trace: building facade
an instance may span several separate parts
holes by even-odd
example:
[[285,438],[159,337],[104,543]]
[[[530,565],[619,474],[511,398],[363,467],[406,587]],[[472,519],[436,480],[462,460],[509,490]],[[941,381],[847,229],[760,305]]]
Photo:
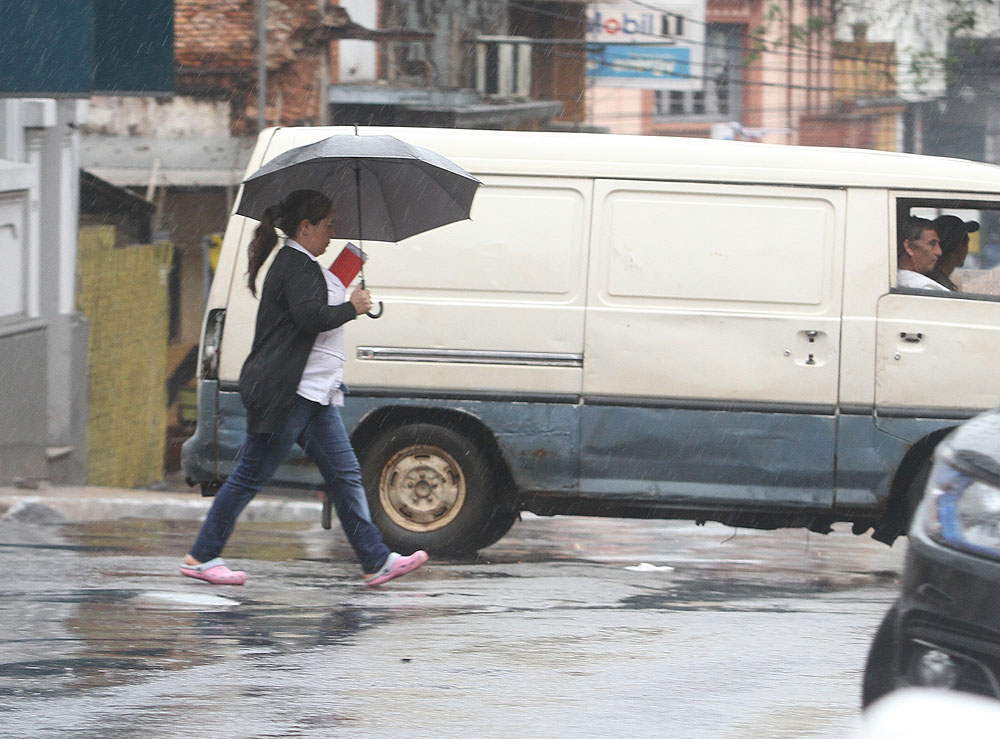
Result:
[[59,3],[0,3],[0,263],[0,446],[0,484],[78,483],[87,481],[88,324],[77,306],[77,250],[80,180],[80,130],[88,118],[88,98],[94,91],[169,92],[173,84],[172,8],[168,0],[118,0],[113,4],[90,0],[64,0]]
[[[661,31],[652,35],[667,42],[690,45],[700,53],[693,55],[686,86],[669,89],[618,88],[605,84],[592,84],[588,90],[588,121],[611,132],[748,139],[779,143],[799,144],[801,118],[829,110],[832,97],[832,9],[829,0],[793,0],[777,4],[756,0],[705,0],[703,7],[695,9],[676,39]],[[666,15],[683,14],[683,6],[666,2],[640,3],[639,8],[660,7]]]
[[[227,221],[259,129],[279,125],[369,124],[510,129],[543,127],[564,116],[573,123],[582,117],[583,31],[584,3],[525,0],[345,0],[339,4],[319,0],[173,0],[175,87],[172,95],[92,95],[89,120],[82,130],[80,163],[85,170],[115,186],[127,188],[155,203],[155,238],[174,243],[171,280],[171,325],[167,372],[172,390],[193,372],[207,287],[211,279],[211,250]],[[576,37],[577,48],[565,56],[548,39],[568,35]],[[174,407],[171,418],[180,426],[183,409]]]
[[0,260],[4,264],[0,281],[0,432],[0,485],[14,483],[31,485],[48,480],[67,483],[86,481],[87,323],[75,305],[77,214],[78,128],[85,119],[87,102],[73,99],[0,98]]

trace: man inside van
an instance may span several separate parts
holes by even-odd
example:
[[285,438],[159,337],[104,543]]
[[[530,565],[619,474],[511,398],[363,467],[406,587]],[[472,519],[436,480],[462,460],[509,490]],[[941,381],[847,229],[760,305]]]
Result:
[[927,274],[932,279],[952,291],[958,291],[962,289],[957,277],[952,274],[956,268],[963,266],[969,250],[969,234],[979,231],[980,225],[975,221],[965,221],[955,215],[941,215],[931,223],[939,237],[942,254],[932,271]]
[[934,268],[942,253],[938,235],[930,220],[913,216],[906,219],[901,230],[897,253],[898,270],[897,287],[949,291],[947,288],[927,276]]

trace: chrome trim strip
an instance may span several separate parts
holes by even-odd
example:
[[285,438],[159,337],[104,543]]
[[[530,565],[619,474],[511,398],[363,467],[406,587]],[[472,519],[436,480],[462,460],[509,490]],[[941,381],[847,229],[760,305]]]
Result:
[[875,411],[875,416],[881,418],[933,419],[954,420],[967,420],[977,415],[987,409],[934,408],[928,407],[910,407],[876,406]]
[[396,361],[446,363],[515,365],[578,368],[583,366],[583,354],[534,352],[491,351],[444,349],[435,349],[359,346],[357,350],[357,359],[365,361]]
[[583,398],[584,405],[595,406],[615,406],[672,410],[698,410],[707,411],[776,413],[802,415],[832,416],[836,409],[834,405],[803,403],[777,402],[713,399],[690,399],[670,397],[662,397],[587,395]]
[[429,401],[455,402],[478,401],[489,402],[576,405],[580,403],[579,395],[568,393],[549,393],[517,391],[472,390],[389,387],[372,387],[351,384],[348,395],[349,398],[386,398],[403,404],[422,403]]

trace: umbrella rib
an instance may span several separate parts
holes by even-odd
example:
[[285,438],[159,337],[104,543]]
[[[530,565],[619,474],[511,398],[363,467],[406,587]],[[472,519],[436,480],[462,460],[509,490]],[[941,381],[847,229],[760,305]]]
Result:
[[[395,221],[393,217],[391,208],[386,208],[386,212],[390,220],[392,231],[393,241],[398,242],[399,240]],[[380,178],[376,176],[375,179],[377,185],[383,202],[389,203],[386,197],[386,193],[384,189],[383,184]],[[360,223],[359,225],[359,231],[360,229]]]
[[[404,165],[417,168],[421,173],[425,175],[427,181],[431,183],[453,203],[459,205],[458,201],[454,194],[438,181],[434,176],[421,166],[424,162],[418,159],[406,157],[371,157],[367,160],[376,160],[385,161],[394,160],[399,162]],[[375,179],[378,184],[380,193],[384,202],[389,202],[388,198],[381,181],[376,172],[372,168],[366,167],[366,169],[376,175]],[[439,168],[432,164],[430,164],[434,172],[448,172]],[[394,236],[398,236],[396,223],[394,221],[392,225]],[[393,210],[389,209],[387,212],[391,215]],[[400,238],[395,238],[392,240],[398,242]],[[408,234],[405,238],[413,234]],[[447,225],[443,223],[441,225]]]
[[[359,165],[359,169],[362,167],[371,174],[375,182],[378,187],[382,202],[387,203],[381,181],[376,170],[369,166],[365,166],[366,160],[359,157],[352,160]],[[361,221],[362,217],[361,208],[359,208],[358,217],[358,224],[359,240],[361,239],[362,225]],[[393,241],[399,241],[396,238],[395,224],[391,222]],[[386,208],[385,211],[387,217],[391,218],[391,209]],[[359,184],[358,191],[358,197],[360,203],[361,193],[361,189]],[[376,159],[371,157],[366,159],[369,161]],[[387,157],[377,158],[383,161]]]

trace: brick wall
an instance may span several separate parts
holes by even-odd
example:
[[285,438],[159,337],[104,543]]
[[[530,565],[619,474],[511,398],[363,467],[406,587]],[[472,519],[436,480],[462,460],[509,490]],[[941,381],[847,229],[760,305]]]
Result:
[[872,149],[876,148],[876,140],[878,117],[873,115],[845,115],[839,116],[802,117],[800,121],[799,144],[809,146],[845,147]]
[[218,68],[249,66],[254,60],[256,45],[256,16],[257,0],[175,0],[175,61],[180,66],[203,66]]
[[[182,94],[206,95],[231,101],[231,134],[244,135],[255,132],[257,115],[257,0],[175,0],[175,58],[178,66],[177,91]],[[268,125],[309,125],[318,122],[321,95],[328,80],[320,80],[323,44],[317,35],[322,4],[319,0],[268,0],[267,45],[268,92],[267,109]]]
[[114,249],[114,228],[104,226],[81,230],[79,240],[77,305],[90,321],[88,357],[90,388],[88,428],[89,484],[131,488],[162,480],[167,416],[166,369],[168,318],[167,280],[173,246],[167,243]]

